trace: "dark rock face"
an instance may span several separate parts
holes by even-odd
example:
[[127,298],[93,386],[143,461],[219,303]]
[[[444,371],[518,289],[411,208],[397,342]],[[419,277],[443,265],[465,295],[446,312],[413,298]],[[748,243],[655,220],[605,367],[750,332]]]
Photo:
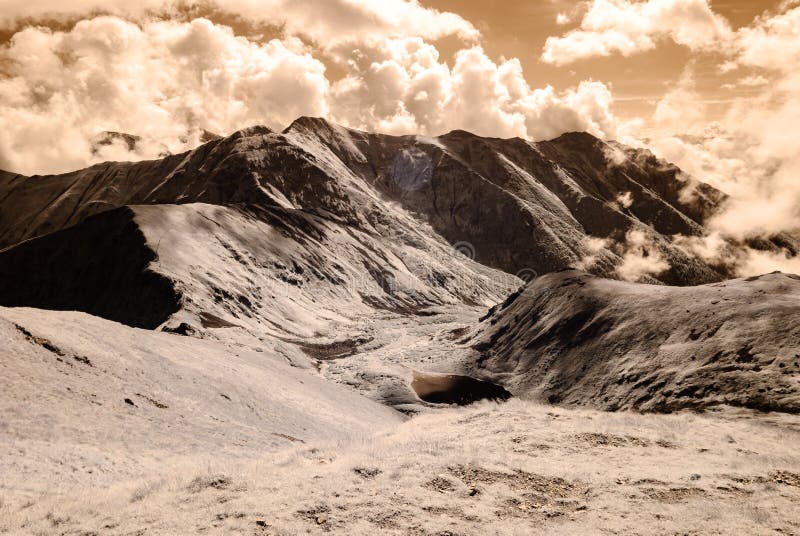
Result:
[[[434,139],[413,136],[395,137],[347,131],[321,120],[302,118],[283,132],[290,139],[312,139],[332,151],[338,160],[388,198],[425,217],[434,230],[452,243],[469,242],[479,262],[514,274],[526,269],[544,273],[575,265],[587,252],[582,239],[591,236],[623,241],[628,230],[642,226],[653,228],[655,241],[673,267],[657,278],[668,284],[694,284],[719,280],[722,274],[671,245],[668,237],[673,234],[702,235],[702,223],[726,197],[710,186],[682,177],[678,168],[656,159],[651,153],[605,142],[585,133],[567,134],[551,142],[533,143],[520,139],[483,138],[460,130]],[[592,271],[601,275],[611,275],[621,259],[606,251]],[[680,193],[687,185],[691,181],[697,195],[689,205],[680,202]],[[630,192],[631,207],[618,206],[617,197]],[[619,164],[608,160],[612,152],[621,155]]]
[[[370,134],[344,128],[320,119],[300,118],[280,134],[258,126],[222,139],[214,139],[191,152],[154,161],[131,163],[106,163],[64,175],[26,177],[0,172],[0,248],[74,225],[93,214],[122,206],[200,202],[219,205],[276,206],[301,210],[393,240],[416,233],[422,222],[450,243],[468,243],[476,261],[514,274],[527,269],[541,274],[575,265],[588,253],[583,240],[589,236],[623,240],[629,229],[645,227],[652,230],[655,246],[667,257],[673,268],[656,277],[667,284],[697,284],[721,279],[722,274],[670,244],[669,234],[700,235],[703,221],[725,197],[721,193],[702,183],[693,184],[697,194],[692,204],[682,204],[680,193],[686,185],[678,170],[647,153],[597,139],[587,134],[568,134],[550,142],[534,143],[523,140],[482,138],[459,130],[438,138]],[[621,258],[604,249],[591,271],[609,277]],[[626,208],[615,201],[622,194],[628,195],[631,203]],[[399,206],[407,217],[399,219],[387,205]]]
[[155,258],[154,252],[146,246],[144,236],[133,219],[133,212],[126,207],[91,217],[74,227],[53,233],[44,237],[26,242],[0,253],[0,299],[4,306],[33,307],[60,310],[78,310],[136,327],[154,329],[180,308],[180,299],[170,280],[150,270],[149,265]]
[[646,285],[607,280],[576,271],[564,271],[539,278],[490,311],[468,341],[474,349],[473,373],[500,379],[513,394],[558,403],[595,406],[606,410],[635,409],[646,411],[671,411],[686,408],[701,409],[724,404],[768,411],[800,412],[800,328],[795,320],[800,317],[800,276],[777,274],[694,287],[681,288]]

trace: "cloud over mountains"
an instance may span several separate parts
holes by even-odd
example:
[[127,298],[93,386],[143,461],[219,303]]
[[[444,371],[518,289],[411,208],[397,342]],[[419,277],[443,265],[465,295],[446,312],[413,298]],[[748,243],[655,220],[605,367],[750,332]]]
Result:
[[[305,2],[274,2],[275,9],[263,9],[263,3],[242,1],[224,5],[237,16],[281,27],[280,35],[272,39],[238,33],[229,26],[189,15],[192,4],[145,3],[136,8],[113,2],[100,8],[110,14],[83,18],[61,30],[19,22],[23,16],[75,17],[101,7],[94,2],[73,3],[69,14],[56,3],[15,4],[6,14],[6,23],[22,25],[0,52],[2,62],[0,122],[0,167],[27,173],[64,171],[105,159],[125,157],[128,148],[116,143],[95,149],[90,141],[101,131],[131,132],[143,138],[128,157],[154,157],[166,146],[174,152],[196,145],[203,129],[225,134],[257,122],[278,129],[300,115],[323,115],[353,127],[395,133],[438,134],[461,127],[486,135],[543,139],[576,129],[607,137],[617,134],[610,89],[602,82],[585,81],[562,93],[549,86],[535,89],[527,83],[518,59],[491,59],[477,41],[480,33],[469,23],[455,14],[426,9],[414,2],[395,0],[376,5],[368,2],[340,2],[317,9]],[[447,36],[460,40],[462,47],[449,63],[432,41]]]
[[[87,0],[69,2],[11,0],[5,4],[0,24],[11,37],[0,45],[0,168],[28,174],[63,172],[106,160],[146,159],[195,147],[209,131],[225,135],[254,123],[280,129],[300,115],[322,116],[351,127],[394,134],[435,135],[461,128],[486,136],[548,139],[573,130],[634,144],[643,138],[657,154],[731,195],[727,209],[709,223],[709,231],[727,240],[711,240],[701,248],[722,258],[721,244],[799,230],[800,166],[793,135],[800,123],[800,80],[794,68],[800,56],[800,4],[788,1],[736,29],[705,0],[594,0],[554,21],[553,35],[546,40],[540,61],[561,66],[597,57],[642,55],[668,42],[685,46],[695,58],[718,63],[720,72],[735,72],[750,94],[729,99],[721,120],[709,122],[707,97],[697,89],[694,59],[654,107],[654,115],[622,120],[615,112],[614,86],[599,80],[576,78],[572,86],[561,90],[530,80],[518,58],[496,57],[477,26],[459,14],[440,11],[406,0],[263,1],[147,0],[136,4]],[[749,252],[746,263],[763,266],[761,255]],[[130,133],[134,137],[113,136],[98,144],[105,132]],[[767,259],[769,266],[784,267],[783,259]]]

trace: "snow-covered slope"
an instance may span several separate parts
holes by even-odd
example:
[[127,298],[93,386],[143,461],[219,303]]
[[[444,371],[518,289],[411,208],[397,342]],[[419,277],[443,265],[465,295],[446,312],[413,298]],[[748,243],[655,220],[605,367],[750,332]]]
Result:
[[193,324],[206,313],[212,313],[231,323],[265,333],[311,337],[339,332],[353,321],[378,309],[414,315],[429,306],[466,303],[491,305],[518,285],[517,279],[478,264],[452,252],[445,243],[436,241],[420,232],[415,248],[400,240],[392,241],[306,212],[276,207],[243,209],[201,204],[176,206],[134,206],[136,220],[158,258],[151,266],[152,270],[174,281],[183,298],[183,314],[174,315],[172,325],[185,318]]
[[475,350],[470,370],[501,382],[515,395],[568,404],[589,405],[605,409],[631,409],[662,411],[725,405],[798,413],[800,409],[800,276],[779,273],[695,287],[670,287],[636,284],[603,279],[576,271],[565,271],[541,277],[511,296],[506,302],[492,309],[468,340]]

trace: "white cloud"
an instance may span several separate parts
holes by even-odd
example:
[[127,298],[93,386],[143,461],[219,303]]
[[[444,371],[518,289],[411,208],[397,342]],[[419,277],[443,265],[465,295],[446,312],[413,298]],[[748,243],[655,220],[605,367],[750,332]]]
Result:
[[676,43],[694,50],[708,48],[729,37],[731,30],[726,20],[713,12],[707,0],[593,0],[578,29],[570,31],[561,37],[548,37],[542,56],[542,61],[559,65],[593,57],[617,54],[628,56],[653,49],[659,40],[670,39]]
[[739,79],[737,82],[738,85],[748,87],[755,87],[767,85],[769,83],[769,79],[761,75],[752,75]]
[[4,0],[0,25],[13,26],[24,18],[34,19],[83,16],[99,13],[116,15],[142,22],[154,15],[175,17],[191,8],[206,8],[237,15],[249,21],[279,26],[289,35],[304,35],[325,46],[343,41],[360,41],[390,37],[420,36],[431,40],[453,35],[466,40],[476,40],[480,35],[472,24],[456,14],[423,7],[415,0],[189,0],[139,0],[135,2],[122,0]]
[[794,70],[800,59],[800,5],[775,15],[765,14],[757,19],[754,24],[740,29],[737,33],[735,44],[735,49],[738,54],[736,60],[738,64],[780,71]]
[[[794,73],[776,74],[771,84],[755,86],[764,88],[759,95],[734,99],[722,120],[712,124],[705,124],[702,99],[690,89],[681,90],[679,100],[670,92],[658,106],[654,123],[662,129],[649,133],[650,144],[659,155],[676,164],[693,176],[710,183],[731,196],[724,211],[708,222],[708,227],[737,240],[759,237],[766,238],[782,232],[800,232],[800,155],[795,148],[800,116],[800,76]],[[673,136],[673,132],[684,132],[690,136]]]
[[[648,277],[657,276],[670,268],[670,265],[654,240],[650,231],[642,228],[633,228],[626,233],[624,241],[617,242],[609,238],[585,237],[580,244],[584,252],[581,259],[573,267],[582,270],[592,270],[604,255],[607,260],[617,257],[623,260],[615,267],[615,274],[623,280],[637,282]],[[629,191],[620,195],[619,203],[633,202]],[[683,248],[689,250],[688,245]]]
[[457,51],[452,68],[440,59],[437,48],[417,38],[384,41],[376,46],[359,48],[357,58],[348,62],[349,76],[333,85],[334,118],[356,127],[400,133],[439,134],[455,129],[465,129],[481,135],[506,137],[517,136],[535,139],[552,138],[567,131],[582,130],[601,136],[614,136],[618,122],[611,111],[613,98],[606,85],[596,82],[584,82],[560,95],[551,87],[533,90],[525,80],[520,62],[516,58],[496,63],[478,46]]
[[225,134],[256,123],[279,129],[301,115],[325,116],[352,127],[395,133],[439,134],[459,128],[490,136],[550,138],[571,130],[585,130],[600,136],[614,136],[618,122],[611,111],[613,96],[602,82],[585,82],[560,94],[552,88],[532,89],[526,82],[518,59],[495,62],[477,45],[458,51],[452,67],[440,59],[437,48],[420,37],[381,40],[356,46],[340,44],[330,50],[339,57],[346,76],[331,84],[319,52],[296,37],[277,39],[261,44],[233,34],[231,29],[206,20],[131,22],[112,15],[79,21],[70,31],[58,32],[31,26],[15,34],[9,45],[0,50],[0,62],[6,66],[0,81],[0,168],[29,173],[58,172],[78,168],[108,157],[124,159],[123,146],[109,145],[93,153],[91,141],[100,131],[119,131],[143,137],[128,158],[157,157],[166,145],[173,153],[197,144],[202,129]]
[[686,132],[686,126],[705,122],[707,115],[706,106],[700,95],[696,90],[693,72],[691,65],[684,70],[674,87],[665,94],[657,104],[653,117],[653,122],[655,127],[682,133]]
[[751,249],[747,249],[747,255],[738,268],[738,275],[744,277],[760,275],[776,271],[780,271],[786,273],[800,274],[800,257],[795,256],[791,256],[786,252],[776,252],[758,251]]
[[612,243],[611,239],[587,236],[582,239],[581,243],[584,253],[582,257],[573,267],[577,269],[587,271],[594,267],[599,259],[602,251],[611,247]]
[[[155,22],[139,26],[112,16],[80,21],[70,32],[54,32],[41,28],[28,28],[16,34],[0,56],[6,66],[6,75],[0,81],[0,167],[24,172],[56,172],[84,166],[105,155],[92,155],[90,142],[101,130],[128,132],[165,143],[171,150],[180,150],[197,143],[202,128],[225,133],[257,122],[278,127],[301,115],[326,115],[328,84],[323,63],[311,56],[297,40],[274,40],[262,45],[234,36],[231,30],[200,18],[189,23]],[[132,158],[158,156],[144,146]]]
[[[800,160],[796,140],[800,133],[800,77],[795,67],[800,56],[800,7],[784,4],[784,10],[758,18],[751,26],[740,29],[721,49],[735,60],[727,62],[742,68],[756,69],[757,73],[740,78],[738,84],[759,90],[758,94],[732,99],[724,118],[712,124],[706,123],[702,99],[694,90],[688,74],[683,85],[666,96],[658,106],[657,116],[648,133],[650,144],[659,155],[677,164],[692,175],[710,183],[729,194],[730,198],[723,210],[706,223],[711,235],[702,239],[694,239],[690,250],[744,275],[779,270],[799,271],[799,262],[784,251],[757,251],[745,245],[749,239],[773,237],[784,232],[800,237]],[[679,242],[686,247],[687,241],[680,238]],[[675,136],[676,131],[689,136]]]
[[[701,134],[688,138],[671,136],[653,137],[650,143],[656,153],[678,165],[692,175],[712,184],[730,195],[723,209],[706,223],[708,230],[740,244],[751,238],[769,238],[784,232],[798,235],[800,231],[800,157],[789,148],[794,137],[786,133],[795,132],[800,118],[800,107],[790,99],[775,108],[766,111],[765,104],[739,103],[721,123],[717,124],[705,135]],[[741,254],[733,264],[742,266]]]
[[622,255],[623,262],[616,268],[616,272],[619,277],[628,281],[638,281],[647,276],[657,276],[671,267],[659,250],[654,245],[651,238],[643,230],[635,229],[627,232],[625,243],[620,245],[624,251]]
[[787,250],[765,251],[754,249],[745,245],[733,243],[719,232],[715,231],[703,237],[691,236],[692,237],[680,236],[675,237],[674,245],[712,265],[722,267],[734,274],[741,277],[753,276],[778,271],[800,274],[800,257],[794,256]]
[[632,207],[634,199],[633,194],[629,191],[621,193],[616,197],[616,201],[619,205],[621,207],[626,209]]

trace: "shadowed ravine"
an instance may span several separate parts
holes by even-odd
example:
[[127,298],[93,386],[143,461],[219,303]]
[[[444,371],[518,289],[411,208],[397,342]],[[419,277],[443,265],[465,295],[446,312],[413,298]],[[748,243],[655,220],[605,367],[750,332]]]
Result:
[[503,401],[509,399],[512,395],[504,388],[491,382],[460,375],[425,373],[414,371],[411,386],[415,393],[424,401],[437,404],[447,404],[468,405],[481,400]]

